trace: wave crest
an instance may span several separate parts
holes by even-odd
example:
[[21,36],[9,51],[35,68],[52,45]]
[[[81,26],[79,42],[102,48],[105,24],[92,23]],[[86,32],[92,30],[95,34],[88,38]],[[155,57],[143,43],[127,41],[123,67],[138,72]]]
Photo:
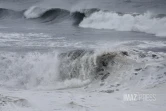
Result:
[[43,13],[47,11],[48,9],[35,6],[30,7],[28,10],[27,9],[24,13],[24,16],[28,19],[32,18],[36,18],[40,17]]

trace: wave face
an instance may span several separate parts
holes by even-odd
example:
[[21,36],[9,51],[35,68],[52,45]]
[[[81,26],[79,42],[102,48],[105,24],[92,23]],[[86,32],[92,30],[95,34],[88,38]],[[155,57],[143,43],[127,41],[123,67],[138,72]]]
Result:
[[70,17],[69,14],[70,14],[67,10],[59,9],[52,9],[48,10],[39,17],[40,21],[45,22],[53,22],[54,20],[54,24],[56,22],[59,22],[69,18]]
[[166,36],[166,31],[165,33],[166,27],[166,17],[164,16],[159,16],[155,17],[152,13],[148,12],[147,12],[143,14],[119,14],[119,13],[103,11],[99,11],[94,13],[88,17],[84,18],[84,19],[80,24],[79,26],[82,27],[87,28],[104,29],[111,29],[119,31],[134,31],[143,32],[147,33],[154,34],[157,36]]

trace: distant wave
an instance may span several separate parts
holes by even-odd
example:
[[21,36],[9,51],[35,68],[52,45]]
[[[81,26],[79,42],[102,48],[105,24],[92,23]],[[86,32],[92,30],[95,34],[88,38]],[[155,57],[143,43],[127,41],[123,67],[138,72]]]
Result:
[[41,17],[44,15],[45,15],[49,16],[54,14],[54,12],[56,12],[60,14],[60,13],[62,14],[66,13],[67,14],[72,14],[76,13],[80,12],[78,13],[83,13],[87,16],[91,14],[100,10],[100,9],[93,8],[91,9],[84,9],[72,11],[64,9],[56,8],[45,8],[37,6],[33,6],[31,7],[24,12],[24,16],[28,19],[40,18]]
[[72,11],[64,9],[56,8],[46,8],[35,6],[33,6],[28,9],[24,11],[16,11],[8,9],[0,9],[0,19],[12,18],[23,18],[23,17],[29,20],[36,20],[42,23],[44,23],[51,22],[52,24],[56,23],[60,23],[61,21],[70,20],[74,25],[79,26],[85,28],[104,29],[108,29],[120,31],[131,31],[142,32],[156,35],[157,36],[161,36],[165,37],[166,35],[166,15],[164,14],[160,14],[156,15],[150,12],[147,12],[143,14],[132,13],[128,14],[119,12],[114,12],[103,10],[98,9],[96,8],[88,9],[84,9]]
[[30,19],[39,19],[39,21],[44,22],[53,22],[53,21],[55,22],[53,23],[58,22],[65,20],[74,20],[74,24],[78,24],[82,21],[85,16],[83,13],[78,12],[70,13],[70,11],[63,9],[57,8],[53,8],[49,9],[33,6],[32,8],[31,6],[28,10],[27,9],[24,13],[25,18]]
[[77,25],[86,17],[90,15],[95,12],[99,11],[99,9],[91,8],[93,9],[83,9],[78,11],[76,10],[77,11],[72,11],[64,9],[56,8],[51,8],[49,9],[36,6],[33,6],[31,7],[24,12],[24,14],[25,18],[30,19],[37,19],[44,20],[44,22],[54,21],[57,20],[55,21],[70,19],[70,20],[74,20],[74,24]]
[[85,10],[72,12],[68,10],[57,8],[48,8],[48,9],[40,7],[34,6],[30,7],[29,9],[20,11],[16,11],[11,9],[8,9],[0,8],[0,19],[9,19],[9,18],[14,20],[15,19],[20,19],[20,18],[28,20],[36,20],[42,23],[50,22],[54,22],[54,23],[66,20],[70,20],[74,22],[72,23],[75,25],[79,25],[79,24],[85,17],[89,15],[95,11],[97,11],[97,9],[87,9]]
[[82,27],[87,28],[104,29],[111,29],[119,31],[134,31],[143,32],[151,34],[155,34],[157,36],[166,36],[166,19],[165,15],[162,14],[156,15],[151,14],[153,13],[147,12],[143,14],[125,14],[113,12],[103,11],[98,11],[100,12],[96,12],[85,18],[84,19],[80,24],[79,26]]
[[73,11],[71,11],[63,9],[56,8],[52,9],[48,9],[35,6],[34,6],[25,11],[24,16],[29,19],[39,18],[47,22],[50,21],[56,20],[57,21],[59,20],[74,19],[74,24],[78,25],[81,27],[86,28],[105,29],[111,29],[119,31],[132,31],[143,32],[156,35],[157,36],[166,36],[166,31],[165,33],[166,27],[166,18],[165,14],[161,14],[155,15],[150,12],[147,12],[143,14],[127,14],[119,12],[116,12],[106,11],[94,8],[90,9],[84,9]]
[[9,9],[0,8],[0,19],[13,18],[19,18],[23,17],[23,11],[16,11]]

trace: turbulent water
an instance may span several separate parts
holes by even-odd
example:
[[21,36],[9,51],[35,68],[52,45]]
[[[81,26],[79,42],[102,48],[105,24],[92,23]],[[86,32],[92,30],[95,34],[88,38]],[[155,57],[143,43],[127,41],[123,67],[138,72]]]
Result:
[[84,0],[6,0],[0,0],[0,87],[7,88],[25,89],[41,87],[52,87],[57,88],[86,86],[90,84],[97,84],[103,82],[120,83],[126,87],[132,87],[132,84],[137,84],[138,87],[153,87],[166,82],[166,56],[165,52],[166,42],[166,1],[164,0]]

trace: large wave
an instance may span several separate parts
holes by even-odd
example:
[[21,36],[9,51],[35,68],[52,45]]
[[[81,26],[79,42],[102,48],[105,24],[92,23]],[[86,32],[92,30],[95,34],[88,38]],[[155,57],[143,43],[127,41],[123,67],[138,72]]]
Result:
[[77,25],[82,21],[85,16],[85,14],[81,12],[74,12],[72,13],[68,10],[57,8],[52,8],[48,9],[40,7],[34,6],[32,7],[31,7],[27,10],[24,12],[24,16],[28,19],[40,19],[40,21],[45,22],[53,22],[54,20],[54,23],[66,20],[74,20],[74,24],[78,24]]
[[84,18],[88,16],[97,11],[98,11],[100,10],[95,8],[89,9],[85,9],[72,11],[64,9],[58,8],[45,8],[37,6],[33,6],[31,7],[24,12],[24,16],[28,19],[41,19],[47,22],[50,21],[55,21],[57,22],[62,21],[67,19],[70,20],[74,20],[74,24],[78,25],[83,19]]
[[157,36],[166,36],[166,31],[165,33],[166,27],[166,17],[164,16],[160,16],[158,15],[156,16],[149,12],[147,12],[143,14],[125,14],[113,12],[104,11],[100,11],[94,13],[88,17],[87,17],[81,22],[79,26],[82,27],[87,28],[104,29],[111,29],[119,31],[134,31],[143,32],[147,33],[154,34]]
[[76,50],[61,52],[56,51],[48,53],[32,53],[34,52],[24,54],[10,53],[0,53],[0,68],[1,66],[0,75],[0,83],[1,87],[8,88],[12,88],[16,89],[25,88],[25,89],[41,87],[50,87],[57,88],[59,83],[60,83],[61,88],[68,87],[78,87],[86,85],[95,83],[96,85],[102,83],[102,84],[106,82],[110,84],[120,84],[124,87],[132,86],[133,83],[140,87],[153,87],[156,85],[166,82],[166,78],[165,73],[166,72],[165,65],[165,56],[161,54],[154,53],[141,51],[137,50],[125,51],[110,51],[102,50],[98,51],[92,50],[80,49]]

